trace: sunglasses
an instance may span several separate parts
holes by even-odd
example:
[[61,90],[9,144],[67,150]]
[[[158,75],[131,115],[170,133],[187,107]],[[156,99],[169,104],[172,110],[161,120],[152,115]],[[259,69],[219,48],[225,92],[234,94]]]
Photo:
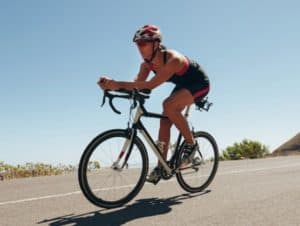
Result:
[[139,40],[135,42],[137,43],[136,44],[140,47],[143,47],[147,45],[147,44],[151,42],[152,41]]

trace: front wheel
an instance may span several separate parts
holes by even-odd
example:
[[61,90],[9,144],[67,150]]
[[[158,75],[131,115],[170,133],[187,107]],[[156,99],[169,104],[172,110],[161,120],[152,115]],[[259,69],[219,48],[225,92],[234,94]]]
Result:
[[199,148],[193,156],[191,163],[186,166],[187,167],[182,166],[181,160],[184,154],[184,148],[185,143],[182,144],[179,153],[178,157],[177,166],[180,170],[176,175],[178,182],[183,189],[189,192],[201,192],[211,183],[214,178],[217,171],[219,158],[218,149],[215,139],[209,134],[205,132],[201,131],[194,133],[194,137],[198,144]]
[[138,137],[127,130],[111,130],[97,136],[86,148],[81,158],[79,166],[78,173],[80,187],[83,193],[88,200],[97,206],[107,208],[113,208],[121,206],[128,202],[136,196],[141,189],[145,181],[148,169],[148,156],[144,145]]

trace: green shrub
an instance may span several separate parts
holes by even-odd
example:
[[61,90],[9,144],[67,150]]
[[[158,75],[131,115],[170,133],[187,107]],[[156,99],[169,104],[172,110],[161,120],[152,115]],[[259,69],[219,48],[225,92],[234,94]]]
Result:
[[225,151],[223,151],[223,153],[220,158],[222,160],[231,160],[248,159],[261,158],[268,154],[269,152],[268,148],[264,145],[257,141],[254,141],[245,139],[240,143],[236,143],[232,146],[227,147]]

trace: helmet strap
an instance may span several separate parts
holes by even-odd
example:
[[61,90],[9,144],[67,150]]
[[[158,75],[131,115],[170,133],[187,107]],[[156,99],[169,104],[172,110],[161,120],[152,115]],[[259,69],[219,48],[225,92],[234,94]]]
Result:
[[145,62],[150,63],[151,63],[154,58],[155,57],[157,52],[160,48],[159,46],[155,49],[154,50],[155,46],[155,42],[153,42],[152,54],[150,58],[151,59],[148,59],[144,58]]

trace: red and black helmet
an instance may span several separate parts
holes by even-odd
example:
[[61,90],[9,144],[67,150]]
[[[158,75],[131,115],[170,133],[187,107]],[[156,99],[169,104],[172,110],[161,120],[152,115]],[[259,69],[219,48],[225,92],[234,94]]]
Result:
[[137,30],[133,38],[134,43],[135,42],[139,40],[146,41],[157,41],[161,42],[162,40],[162,36],[160,30],[157,26],[153,25],[146,25]]

